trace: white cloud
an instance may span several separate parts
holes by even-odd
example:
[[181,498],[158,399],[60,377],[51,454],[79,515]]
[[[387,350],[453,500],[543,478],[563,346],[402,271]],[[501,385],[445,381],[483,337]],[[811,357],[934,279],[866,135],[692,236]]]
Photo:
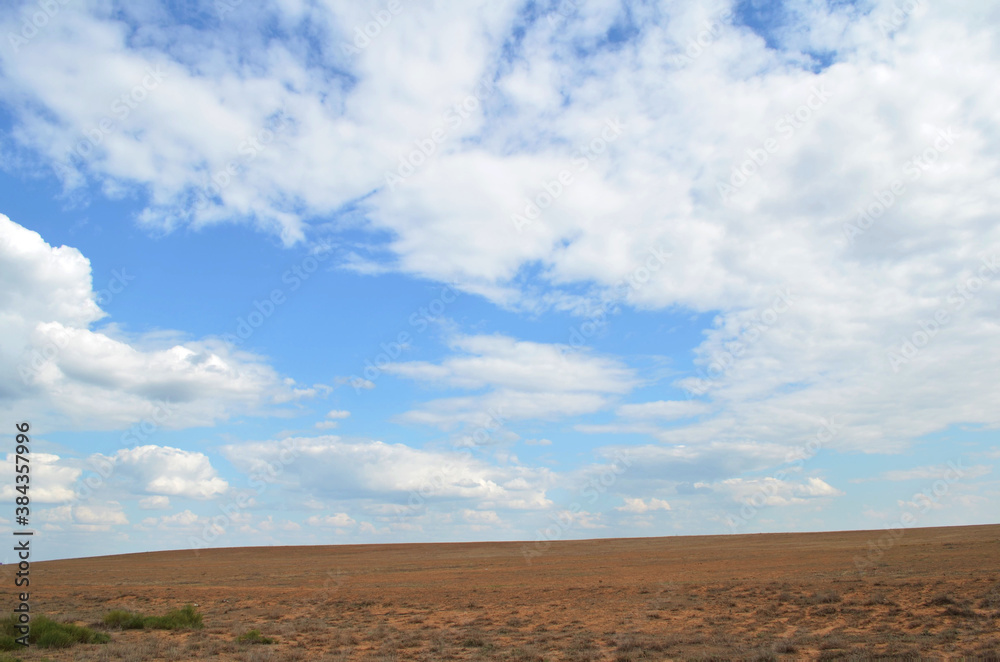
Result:
[[97,502],[73,503],[37,511],[36,515],[38,520],[59,528],[66,526],[73,530],[89,532],[108,532],[115,526],[130,524],[121,504],[117,501],[112,500],[101,503]]
[[[60,456],[54,454],[41,452],[33,452],[28,455],[30,500],[36,503],[60,503],[73,500],[75,496],[74,485],[82,473],[81,469],[60,463]],[[24,466],[23,462],[18,463],[15,459],[15,453],[7,453],[3,462],[0,466],[0,471],[4,472],[4,483],[0,491],[0,497],[12,503],[16,497],[23,495],[14,489],[23,483],[17,483],[15,477],[22,474],[16,473],[16,465]]]
[[333,515],[321,516],[311,516],[306,520],[306,524],[310,526],[348,527],[357,524],[355,520],[345,513],[337,513]]
[[865,479],[858,479],[853,482],[888,481],[895,482],[915,480],[935,481],[947,478],[952,481],[957,479],[964,480],[971,480],[992,473],[992,466],[986,465],[976,465],[968,466],[959,461],[940,465],[931,465],[911,468],[886,471],[873,478]]
[[580,510],[575,511],[567,510],[559,510],[552,514],[553,520],[563,523],[563,528],[570,529],[576,528],[589,529],[595,529],[606,528],[606,525],[601,522],[603,514]]
[[128,519],[123,511],[120,503],[112,501],[101,505],[85,504],[78,504],[73,507],[73,513],[77,522],[81,524],[101,526],[102,525],[115,525],[128,524]]
[[460,514],[465,521],[474,525],[489,525],[496,526],[502,523],[500,518],[496,512],[490,510],[486,511],[480,510],[463,509]]
[[168,497],[164,496],[152,496],[139,499],[139,507],[145,510],[151,510],[168,509],[170,506],[170,501]]
[[521,341],[505,336],[461,336],[453,338],[449,344],[456,354],[439,363],[411,362],[389,364],[384,370],[388,373],[445,387],[475,390],[490,387],[485,395],[444,398],[426,403],[421,407],[400,416],[400,420],[448,427],[459,422],[489,426],[493,420],[553,419],[596,411],[609,405],[613,396],[629,391],[640,382],[630,369],[618,361],[572,349],[568,346]]
[[539,439],[527,439],[523,442],[527,445],[536,446],[548,446],[552,444],[551,440],[543,438]]
[[[223,343],[211,341],[189,342],[159,348],[146,346],[161,344],[162,333],[132,340],[120,338],[113,327],[95,331],[88,327],[105,315],[97,305],[88,260],[74,247],[50,247],[38,233],[29,231],[0,214],[0,285],[1,325],[6,341],[0,351],[0,366],[17,379],[0,388],[0,411],[18,411],[20,416],[35,414],[74,429],[121,429],[145,418],[170,428],[210,424],[240,412],[262,413],[271,405],[316,394],[279,378],[271,368],[253,355],[228,350]],[[123,288],[131,277],[127,272],[121,273]]]
[[121,449],[111,456],[97,455],[98,461],[109,462],[115,467],[109,482],[123,485],[135,493],[144,493],[167,497],[175,496],[199,499],[206,499],[222,494],[228,490],[228,483],[219,476],[207,456],[199,452],[153,445],[146,445],[128,449]]
[[655,418],[669,420],[690,417],[709,412],[711,408],[705,403],[697,401],[657,401],[643,403],[622,405],[615,410],[618,416],[625,418],[637,418],[644,419]]
[[201,523],[205,520],[194,513],[187,508],[186,510],[171,514],[159,517],[150,517],[142,520],[142,524],[147,527],[154,528],[191,528]]
[[335,495],[349,494],[356,499],[376,498],[384,502],[393,502],[401,509],[414,498],[420,504],[442,501],[472,503],[478,509],[539,509],[551,506],[545,491],[554,482],[550,470],[516,466],[492,466],[468,452],[442,451],[412,448],[401,444],[388,444],[378,441],[347,441],[335,436],[310,438],[290,438],[280,442],[248,442],[223,446],[222,452],[241,472],[252,473],[261,461],[275,463],[283,469],[274,480],[285,488],[304,491],[309,498],[323,500]]
[[767,477],[758,479],[731,478],[712,485],[713,489],[729,494],[732,499],[739,502],[778,506],[801,504],[813,499],[843,496],[845,493],[833,487],[818,477],[811,477],[802,482]]
[[350,412],[345,410],[331,410],[325,415],[328,420],[320,421],[315,424],[316,429],[323,430],[335,429],[339,424],[339,420],[350,417]]
[[640,514],[657,510],[671,510],[671,506],[667,501],[655,498],[649,498],[647,501],[642,498],[636,498],[624,497],[625,505],[616,507],[616,510],[627,512]]

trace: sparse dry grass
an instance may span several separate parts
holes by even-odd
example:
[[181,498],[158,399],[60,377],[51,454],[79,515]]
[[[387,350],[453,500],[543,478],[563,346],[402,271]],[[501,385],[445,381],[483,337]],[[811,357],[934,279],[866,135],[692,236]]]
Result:
[[[255,662],[313,660],[336,662],[468,660],[472,661],[621,662],[656,660],[856,660],[940,658],[1000,659],[1000,579],[990,565],[1000,548],[1000,526],[910,531],[883,559],[881,568],[859,575],[850,560],[865,549],[865,533],[556,542],[546,554],[525,565],[517,544],[360,546],[348,548],[276,548],[145,555],[36,564],[42,590],[33,595],[33,609],[85,626],[98,627],[109,610],[119,610],[111,624],[138,623],[134,614],[165,614],[176,604],[198,603],[205,628],[190,630],[108,629],[112,642],[101,645],[82,644],[69,651],[15,651],[24,662],[59,660],[156,662],[205,659]],[[252,629],[276,641],[266,646],[237,640]],[[323,587],[326,569],[333,567],[338,584]]]

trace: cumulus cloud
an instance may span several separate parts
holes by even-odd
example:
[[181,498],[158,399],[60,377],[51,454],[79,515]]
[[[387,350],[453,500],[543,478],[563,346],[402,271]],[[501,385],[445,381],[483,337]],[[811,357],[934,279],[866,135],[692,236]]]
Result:
[[[202,453],[155,445],[146,445],[128,449],[121,449],[111,456],[96,455],[97,463],[109,463],[114,468],[109,482],[121,485],[135,493],[143,493],[166,497],[174,496],[198,499],[206,499],[225,493],[228,489],[228,483],[218,476],[208,457]],[[165,501],[154,500],[146,503],[161,504]]]
[[147,517],[142,520],[142,525],[146,527],[165,528],[179,528],[190,529],[207,520],[197,515],[187,508],[186,510],[171,514],[159,517]]
[[356,524],[355,520],[345,513],[337,513],[333,515],[319,516],[311,516],[306,520],[306,524],[310,526],[347,527]]
[[339,420],[350,417],[350,412],[345,410],[332,410],[327,413],[326,418],[327,420],[320,421],[315,424],[315,427],[320,430],[335,429],[339,424]]
[[917,480],[933,481],[947,478],[951,480],[959,479],[970,480],[992,473],[992,465],[966,465],[960,460],[940,465],[933,465],[885,471],[875,477],[866,479],[856,479],[851,482],[889,481],[894,482]]
[[616,510],[632,513],[642,514],[650,511],[661,510],[671,510],[671,506],[667,501],[655,498],[648,499],[624,497],[625,505],[616,507]]
[[613,396],[629,391],[640,382],[631,369],[615,359],[598,356],[562,345],[520,341],[507,336],[460,336],[450,339],[450,347],[455,354],[438,363],[408,362],[390,364],[384,369],[388,373],[443,387],[471,390],[490,389],[485,395],[452,397],[435,400],[400,416],[400,420],[448,427],[459,422],[486,425],[492,420],[554,419],[596,411],[609,405]]
[[616,409],[617,415],[623,418],[631,418],[648,419],[652,418],[668,420],[691,417],[708,412],[710,408],[706,403],[697,401],[657,401],[652,402],[622,405]]
[[[41,452],[33,452],[28,456],[30,471],[30,499],[36,503],[60,503],[73,500],[75,496],[74,486],[82,473],[81,469],[66,465],[65,461],[60,462],[60,455]],[[22,495],[15,490],[17,484],[15,477],[22,474],[16,473],[15,453],[7,453],[0,469],[5,472],[4,484],[0,490],[0,496],[10,502]]]
[[541,509],[552,505],[545,492],[554,480],[550,470],[516,466],[496,466],[474,457],[471,453],[422,449],[370,440],[350,441],[334,436],[289,438],[280,442],[247,442],[223,446],[222,453],[238,470],[250,474],[262,463],[271,463],[282,468],[273,480],[287,489],[302,490],[315,499],[341,498],[368,499],[390,504],[389,510],[398,512],[399,507],[414,498],[420,503],[444,501],[475,504],[478,509]]
[[79,429],[110,429],[127,427],[142,419],[155,420],[158,425],[175,428],[209,424],[241,412],[259,413],[278,403],[316,395],[307,389],[296,389],[294,381],[283,380],[257,356],[229,350],[224,343],[205,340],[154,348],[156,337],[123,339],[109,329],[94,329],[90,326],[106,315],[97,304],[88,260],[74,247],[51,247],[41,236],[0,215],[0,307],[4,311],[0,319],[6,341],[0,351],[0,365],[17,378],[0,387],[1,411],[44,414],[46,419]]
[[170,501],[168,497],[164,496],[152,496],[139,499],[139,508],[146,510],[153,510],[168,509],[170,506]]
[[88,532],[104,532],[112,530],[114,526],[127,525],[129,521],[120,503],[114,500],[103,502],[74,503],[42,510],[37,513],[38,520],[45,523],[46,528],[58,530],[68,528],[72,530]]
[[[818,477],[811,477],[801,482],[768,477],[757,479],[749,479],[735,478],[724,480],[709,487],[728,494],[733,500],[742,503],[752,503],[756,505],[785,506],[795,504],[801,504],[813,499],[843,496],[845,493],[833,487]],[[709,486],[697,482],[696,487]]]

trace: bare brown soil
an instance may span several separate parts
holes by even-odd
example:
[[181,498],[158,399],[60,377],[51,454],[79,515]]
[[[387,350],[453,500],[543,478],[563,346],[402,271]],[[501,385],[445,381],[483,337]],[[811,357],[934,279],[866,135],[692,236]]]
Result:
[[[59,650],[33,648],[17,655],[24,660],[334,660],[341,661],[470,660],[567,661],[709,659],[1000,659],[1000,525],[908,530],[861,573],[853,558],[867,556],[870,541],[886,540],[884,531],[833,533],[681,537],[554,542],[546,552],[526,562],[522,543],[427,544],[246,548],[137,554],[31,564],[32,613],[97,627],[105,613],[114,607],[158,615],[191,602],[204,614],[205,629],[189,631],[111,630],[112,643]],[[236,637],[254,628],[278,641],[273,645],[238,644]]]

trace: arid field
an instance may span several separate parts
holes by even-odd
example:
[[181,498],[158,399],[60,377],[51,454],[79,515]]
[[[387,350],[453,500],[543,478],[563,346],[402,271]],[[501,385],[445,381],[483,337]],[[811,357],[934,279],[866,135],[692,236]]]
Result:
[[[513,660],[864,659],[1000,659],[1000,525],[907,530],[890,542],[884,531],[864,532],[680,537],[557,542],[527,563],[520,543],[429,544],[243,548],[153,553],[34,563],[31,568],[31,613],[88,626],[111,635],[111,642],[13,652],[22,660],[474,660]],[[159,615],[189,603],[203,615],[203,629],[110,629],[102,620],[112,609]],[[254,628],[275,643],[240,643],[236,639]],[[883,552],[868,552],[881,536]],[[13,603],[13,582],[7,582],[8,602]],[[860,572],[855,557],[869,559]]]

